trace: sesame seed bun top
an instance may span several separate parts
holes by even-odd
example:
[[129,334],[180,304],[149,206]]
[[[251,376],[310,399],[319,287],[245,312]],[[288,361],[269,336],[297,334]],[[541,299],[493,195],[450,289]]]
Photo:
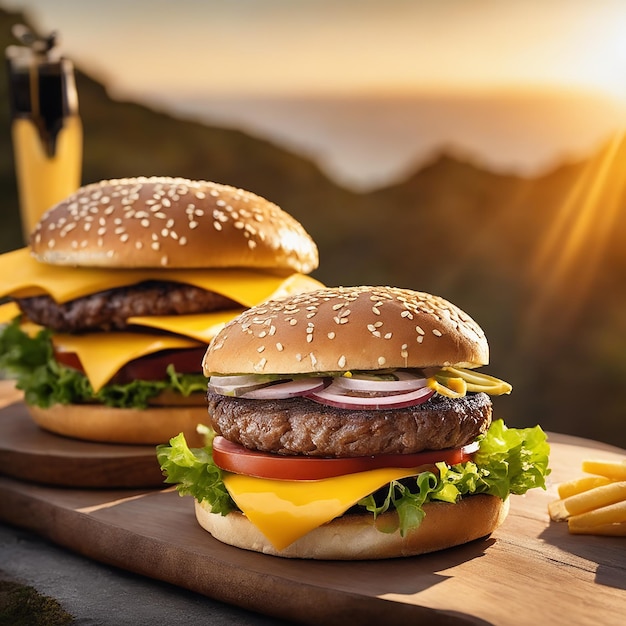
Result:
[[46,212],[30,236],[31,253],[41,262],[59,265],[120,268],[159,267],[172,268],[215,268],[234,267],[283,269],[306,273],[313,271],[318,265],[318,250],[313,240],[298,221],[276,205],[253,193],[225,185],[204,181],[194,181],[180,178],[153,177],[107,180],[85,186]]
[[209,346],[203,361],[204,374],[301,373],[442,366],[476,367],[488,364],[489,354],[487,340],[480,326],[465,312],[441,297],[401,288],[361,286],[363,287],[326,288],[285,298],[265,302],[246,311],[226,325]]

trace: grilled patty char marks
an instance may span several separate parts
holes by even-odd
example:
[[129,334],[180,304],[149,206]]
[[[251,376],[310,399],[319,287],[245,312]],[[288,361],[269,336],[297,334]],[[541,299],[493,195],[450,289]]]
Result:
[[380,410],[346,410],[323,405],[301,397],[277,400],[250,400],[223,396],[208,391],[209,415],[214,430],[229,440],[251,449],[288,455],[302,455],[320,457],[350,457],[400,453],[406,454],[429,450],[460,447],[471,442],[490,426],[492,415],[492,405],[489,396],[483,393],[470,394],[462,398],[452,399],[435,395],[425,403],[402,409]]
[[220,310],[240,308],[241,305],[219,294],[186,284],[157,281],[148,281],[134,285],[107,290],[60,304],[56,303],[51,297],[45,295],[15,300],[20,309],[31,321],[59,332],[77,333],[98,330],[124,330],[128,328],[127,318],[138,316],[179,315],[210,312]]

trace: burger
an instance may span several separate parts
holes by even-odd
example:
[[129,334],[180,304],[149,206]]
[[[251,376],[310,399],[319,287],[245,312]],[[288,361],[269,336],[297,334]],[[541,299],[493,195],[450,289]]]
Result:
[[318,253],[315,243],[297,220],[268,200],[244,190],[207,181],[156,177],[109,180],[87,185],[48,210],[31,234],[29,246],[0,256],[0,297],[9,298],[0,315],[6,323],[0,332],[0,368],[15,378],[35,423],[48,431],[84,440],[115,443],[162,444],[181,431],[194,441],[197,423],[206,421],[206,380],[201,371],[201,360],[216,331],[240,312],[267,299],[319,288],[322,284],[307,275],[318,266]]
[[215,337],[202,360],[208,378],[208,418],[204,447],[190,448],[182,433],[156,449],[166,483],[175,483],[180,494],[194,496],[198,523],[219,541],[241,548],[284,557],[349,560],[400,557],[436,551],[487,536],[503,522],[508,512],[509,495],[545,486],[549,449],[542,428],[512,429],[494,417],[491,396],[510,393],[510,384],[475,369],[488,364],[489,351],[484,332],[468,314],[441,297],[404,288],[366,287],[326,288],[265,302],[246,311],[226,325]]

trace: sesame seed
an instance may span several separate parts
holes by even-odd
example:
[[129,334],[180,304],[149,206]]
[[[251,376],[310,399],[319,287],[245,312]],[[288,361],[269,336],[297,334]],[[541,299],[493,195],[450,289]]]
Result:
[[344,368],[346,364],[346,359],[345,355],[341,355],[337,362],[339,367],[342,368]]
[[280,352],[282,352],[284,349],[283,344],[282,344],[279,342],[277,342],[276,345],[276,349]]
[[378,365],[383,366],[386,362],[386,358],[382,356],[379,356],[377,360]]
[[330,331],[327,335],[328,338],[332,340],[333,339],[334,339],[336,335],[335,332]]
[[441,331],[437,329],[433,329],[432,331],[433,335],[438,336],[436,337],[440,337],[442,336],[442,332]]

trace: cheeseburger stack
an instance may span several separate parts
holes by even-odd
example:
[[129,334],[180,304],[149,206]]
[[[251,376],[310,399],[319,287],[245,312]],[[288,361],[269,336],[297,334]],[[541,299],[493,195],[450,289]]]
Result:
[[488,345],[483,331],[469,316],[445,299],[424,293],[388,287],[328,288],[264,303],[243,313],[224,327],[207,350],[203,364],[208,380],[209,415],[215,436],[206,447],[190,451],[182,434],[157,449],[166,482],[178,483],[179,493],[195,496],[197,521],[220,541],[243,548],[286,557],[330,559],[373,559],[414,555],[458,545],[491,533],[506,518],[509,493],[520,494],[533,487],[544,487],[549,449],[542,429],[508,430],[501,420],[492,421],[490,394],[510,393],[511,387],[503,381],[473,370],[488,363]]
[[49,210],[32,233],[29,247],[0,256],[0,297],[8,296],[14,301],[4,306],[5,318],[15,311],[19,315],[0,333],[0,367],[15,375],[35,422],[49,431],[86,440],[122,443],[157,444],[183,431],[193,440],[197,424],[206,420],[206,380],[201,373],[201,358],[217,330],[244,309],[271,298],[321,287],[320,283],[305,275],[317,267],[318,255],[314,242],[298,222],[271,202],[244,190],[209,182],[170,178],[141,178],[104,181],[86,186]]

